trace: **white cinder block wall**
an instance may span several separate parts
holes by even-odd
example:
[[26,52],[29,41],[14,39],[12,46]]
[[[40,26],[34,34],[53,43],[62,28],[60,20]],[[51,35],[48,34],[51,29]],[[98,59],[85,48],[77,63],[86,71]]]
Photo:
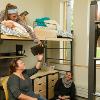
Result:
[[23,0],[25,1],[19,0],[0,0],[0,11],[5,9],[6,4],[9,3],[15,4],[18,8],[19,13],[20,13],[26,10],[27,11],[29,12],[28,19],[28,23],[31,25],[33,25],[33,22],[35,18],[44,17],[45,16],[49,16],[50,18],[51,14],[51,7],[52,9],[51,4],[51,0]]
[[75,0],[74,3],[74,45],[73,43],[74,47],[74,56],[73,54],[74,60],[74,73],[75,77],[74,75],[75,82],[77,89],[77,94],[82,96],[87,97],[88,83],[88,56],[89,52],[88,48],[89,42],[89,12],[90,0]]
[[16,52],[16,44],[20,44],[23,45],[23,50],[25,50],[25,55],[27,55],[27,57],[24,57],[23,60],[25,61],[26,67],[27,68],[31,68],[35,65],[36,61],[36,57],[35,57],[32,55],[30,47],[34,46],[33,45],[33,42],[31,41],[26,41],[28,42],[22,41],[10,41],[6,40],[8,41],[3,41],[1,45],[0,43],[0,53],[7,53],[12,52]]

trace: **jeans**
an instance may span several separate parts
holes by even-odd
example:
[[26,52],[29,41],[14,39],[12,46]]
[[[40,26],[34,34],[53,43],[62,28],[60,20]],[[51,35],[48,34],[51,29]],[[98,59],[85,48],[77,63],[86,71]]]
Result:
[[39,95],[37,98],[39,99],[37,100],[47,100],[47,99]]
[[36,94],[32,91],[29,91],[27,95],[29,95],[29,96],[38,98],[38,100],[47,100],[47,99],[38,94]]

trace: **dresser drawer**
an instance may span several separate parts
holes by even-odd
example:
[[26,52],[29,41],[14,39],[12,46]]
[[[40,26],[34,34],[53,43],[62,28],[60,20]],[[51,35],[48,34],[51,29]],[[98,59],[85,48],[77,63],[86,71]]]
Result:
[[39,83],[41,84],[35,83],[34,86],[34,91],[38,91],[42,90],[46,91],[46,83]]
[[49,74],[48,77],[48,100],[53,98],[54,96],[54,87],[58,79],[58,73],[53,73],[55,74]]
[[58,79],[55,79],[48,82],[48,88],[54,86],[55,86],[56,83]]
[[34,79],[34,92],[37,94],[39,94],[43,96],[44,97],[46,97],[46,76],[45,76],[38,78]]
[[46,83],[46,76],[45,76],[38,78],[34,79],[34,84],[39,84]]
[[48,86],[48,100],[53,98],[54,96],[54,86],[50,86],[49,88]]
[[44,97],[45,99],[46,97],[46,91],[42,90],[38,91],[34,91],[35,93],[40,95]]

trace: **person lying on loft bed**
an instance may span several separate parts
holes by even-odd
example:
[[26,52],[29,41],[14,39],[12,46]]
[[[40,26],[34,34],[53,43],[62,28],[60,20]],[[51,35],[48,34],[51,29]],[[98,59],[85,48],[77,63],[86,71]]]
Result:
[[56,83],[54,89],[54,100],[76,100],[75,97],[76,90],[75,85],[72,79],[72,75],[70,71],[67,71],[64,77],[59,79]]
[[37,38],[35,34],[32,30],[27,24],[25,21],[25,17],[28,13],[29,12],[25,12],[19,15],[18,14],[17,6],[13,5],[10,3],[9,2],[6,6],[5,10],[0,12],[0,24],[3,20],[5,22],[2,24],[6,24],[4,25],[9,28],[13,28],[14,26],[14,25],[11,21],[11,20],[18,23],[19,24],[23,26],[30,35],[34,41],[35,43],[40,44],[41,44],[41,41]]

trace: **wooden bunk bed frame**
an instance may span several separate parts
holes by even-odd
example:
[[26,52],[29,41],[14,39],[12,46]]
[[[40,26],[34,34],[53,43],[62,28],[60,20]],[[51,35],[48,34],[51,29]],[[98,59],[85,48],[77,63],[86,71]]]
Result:
[[[0,36],[0,40],[27,40],[25,41],[29,40],[33,40],[32,39],[31,37],[28,38],[24,37],[20,37],[7,35],[1,34]],[[41,36],[43,37],[39,36],[39,40],[43,40],[46,41],[44,40],[53,41],[72,41],[72,39],[70,38],[61,38],[53,37],[55,38],[51,37],[49,37]],[[40,39],[40,37],[41,37],[41,38]]]

